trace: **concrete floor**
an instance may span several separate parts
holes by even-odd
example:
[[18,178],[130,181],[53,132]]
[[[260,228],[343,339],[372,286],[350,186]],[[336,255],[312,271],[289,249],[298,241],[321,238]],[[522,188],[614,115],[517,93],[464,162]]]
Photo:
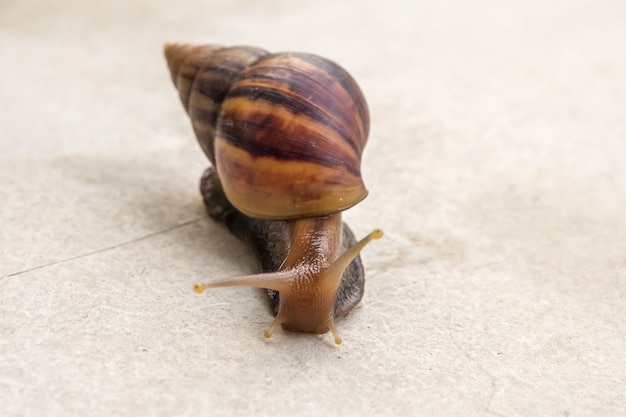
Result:
[[[0,5],[0,410],[2,416],[252,416],[625,416],[626,410],[626,56],[626,3],[617,0],[423,1],[269,1],[49,1],[4,0]],[[318,53],[338,61],[356,77],[369,100],[373,127],[363,160],[363,174],[371,195],[344,217],[359,237],[379,226],[387,233],[362,253],[368,279],[364,300],[355,311],[336,325],[345,343],[335,347],[330,336],[297,335],[278,330],[268,342],[262,333],[272,320],[262,293],[253,289],[221,289],[200,296],[191,292],[192,283],[254,271],[258,265],[243,245],[205,215],[196,185],[206,164],[170,80],[161,50],[165,41],[258,45],[273,51],[298,50]]]

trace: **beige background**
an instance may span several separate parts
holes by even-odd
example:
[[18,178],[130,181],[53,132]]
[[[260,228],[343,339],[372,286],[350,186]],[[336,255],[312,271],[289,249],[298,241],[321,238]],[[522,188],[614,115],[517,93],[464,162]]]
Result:
[[[626,23],[626,5],[620,0],[494,1],[487,0],[323,1],[48,1],[3,0],[0,5],[0,409],[2,416],[200,416],[360,416],[365,415],[478,416],[626,416]],[[261,332],[272,320],[262,294],[252,289],[219,289],[199,297],[190,290],[193,283],[253,271],[257,264],[243,245],[205,216],[196,184],[206,164],[169,78],[160,48],[166,40],[258,45],[273,51],[296,50],[318,53],[338,61],[357,78],[370,102],[373,125],[362,166],[370,197],[344,215],[359,237],[379,226],[387,235],[363,251],[368,280],[364,302],[337,326],[345,344],[335,347],[330,336],[294,335],[279,331],[267,342]]]

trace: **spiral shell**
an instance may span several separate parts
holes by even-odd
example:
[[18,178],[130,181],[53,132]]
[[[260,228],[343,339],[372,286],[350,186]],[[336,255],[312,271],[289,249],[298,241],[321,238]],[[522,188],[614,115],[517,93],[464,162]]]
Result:
[[195,134],[201,147],[211,162],[215,165],[214,150],[214,144],[216,120],[225,96],[231,85],[239,76],[244,69],[258,58],[268,53],[260,48],[246,47],[225,48],[219,45],[208,45],[196,46],[185,44],[166,44],[165,53],[172,79],[178,91],[182,103],[190,117]]
[[221,48],[216,46],[194,46],[174,44],[166,46],[166,56],[172,77],[191,120],[201,147],[216,167],[227,197],[234,206],[249,216],[270,219],[283,219],[324,215],[346,209],[362,200],[367,194],[360,172],[360,160],[369,132],[369,115],[366,102],[357,84],[345,70],[333,62],[315,55],[300,53],[286,53],[270,54],[258,48],[244,47]]

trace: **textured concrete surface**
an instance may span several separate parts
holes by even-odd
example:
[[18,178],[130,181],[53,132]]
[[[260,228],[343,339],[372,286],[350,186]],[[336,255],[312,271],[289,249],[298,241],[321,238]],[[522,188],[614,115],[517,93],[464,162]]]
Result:
[[[2,416],[197,416],[202,415],[265,416],[414,415],[427,416],[626,416],[626,137],[626,6],[619,0],[500,1],[228,1],[49,1],[4,0],[0,5],[0,410]],[[252,289],[221,289],[199,296],[190,291],[193,283],[253,271],[257,265],[244,246],[205,216],[196,183],[206,164],[172,85],[160,50],[165,40],[255,44],[274,51],[300,49],[334,58],[356,76],[370,102],[373,125],[362,168],[371,195],[344,216],[359,236],[381,226],[387,235],[366,249],[363,258],[369,278],[363,303],[337,326],[345,344],[335,347],[330,336],[295,335],[279,331],[267,342],[261,332],[272,320],[261,293]]]

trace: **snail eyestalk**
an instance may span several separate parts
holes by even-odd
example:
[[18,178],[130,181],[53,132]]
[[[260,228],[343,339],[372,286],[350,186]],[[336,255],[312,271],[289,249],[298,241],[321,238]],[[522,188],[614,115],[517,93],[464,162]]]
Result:
[[336,281],[337,285],[344,271],[352,261],[352,260],[358,256],[363,248],[370,242],[375,239],[379,239],[383,237],[383,231],[379,229],[376,229],[348,249],[332,264],[325,270],[323,272],[322,276],[327,280]]
[[205,289],[224,287],[233,287],[237,286],[248,287],[253,287],[271,289],[277,291],[282,291],[286,290],[290,282],[297,277],[296,271],[290,270],[282,271],[249,275],[236,277],[220,281],[209,283],[196,283],[193,287],[194,292],[201,294]]

